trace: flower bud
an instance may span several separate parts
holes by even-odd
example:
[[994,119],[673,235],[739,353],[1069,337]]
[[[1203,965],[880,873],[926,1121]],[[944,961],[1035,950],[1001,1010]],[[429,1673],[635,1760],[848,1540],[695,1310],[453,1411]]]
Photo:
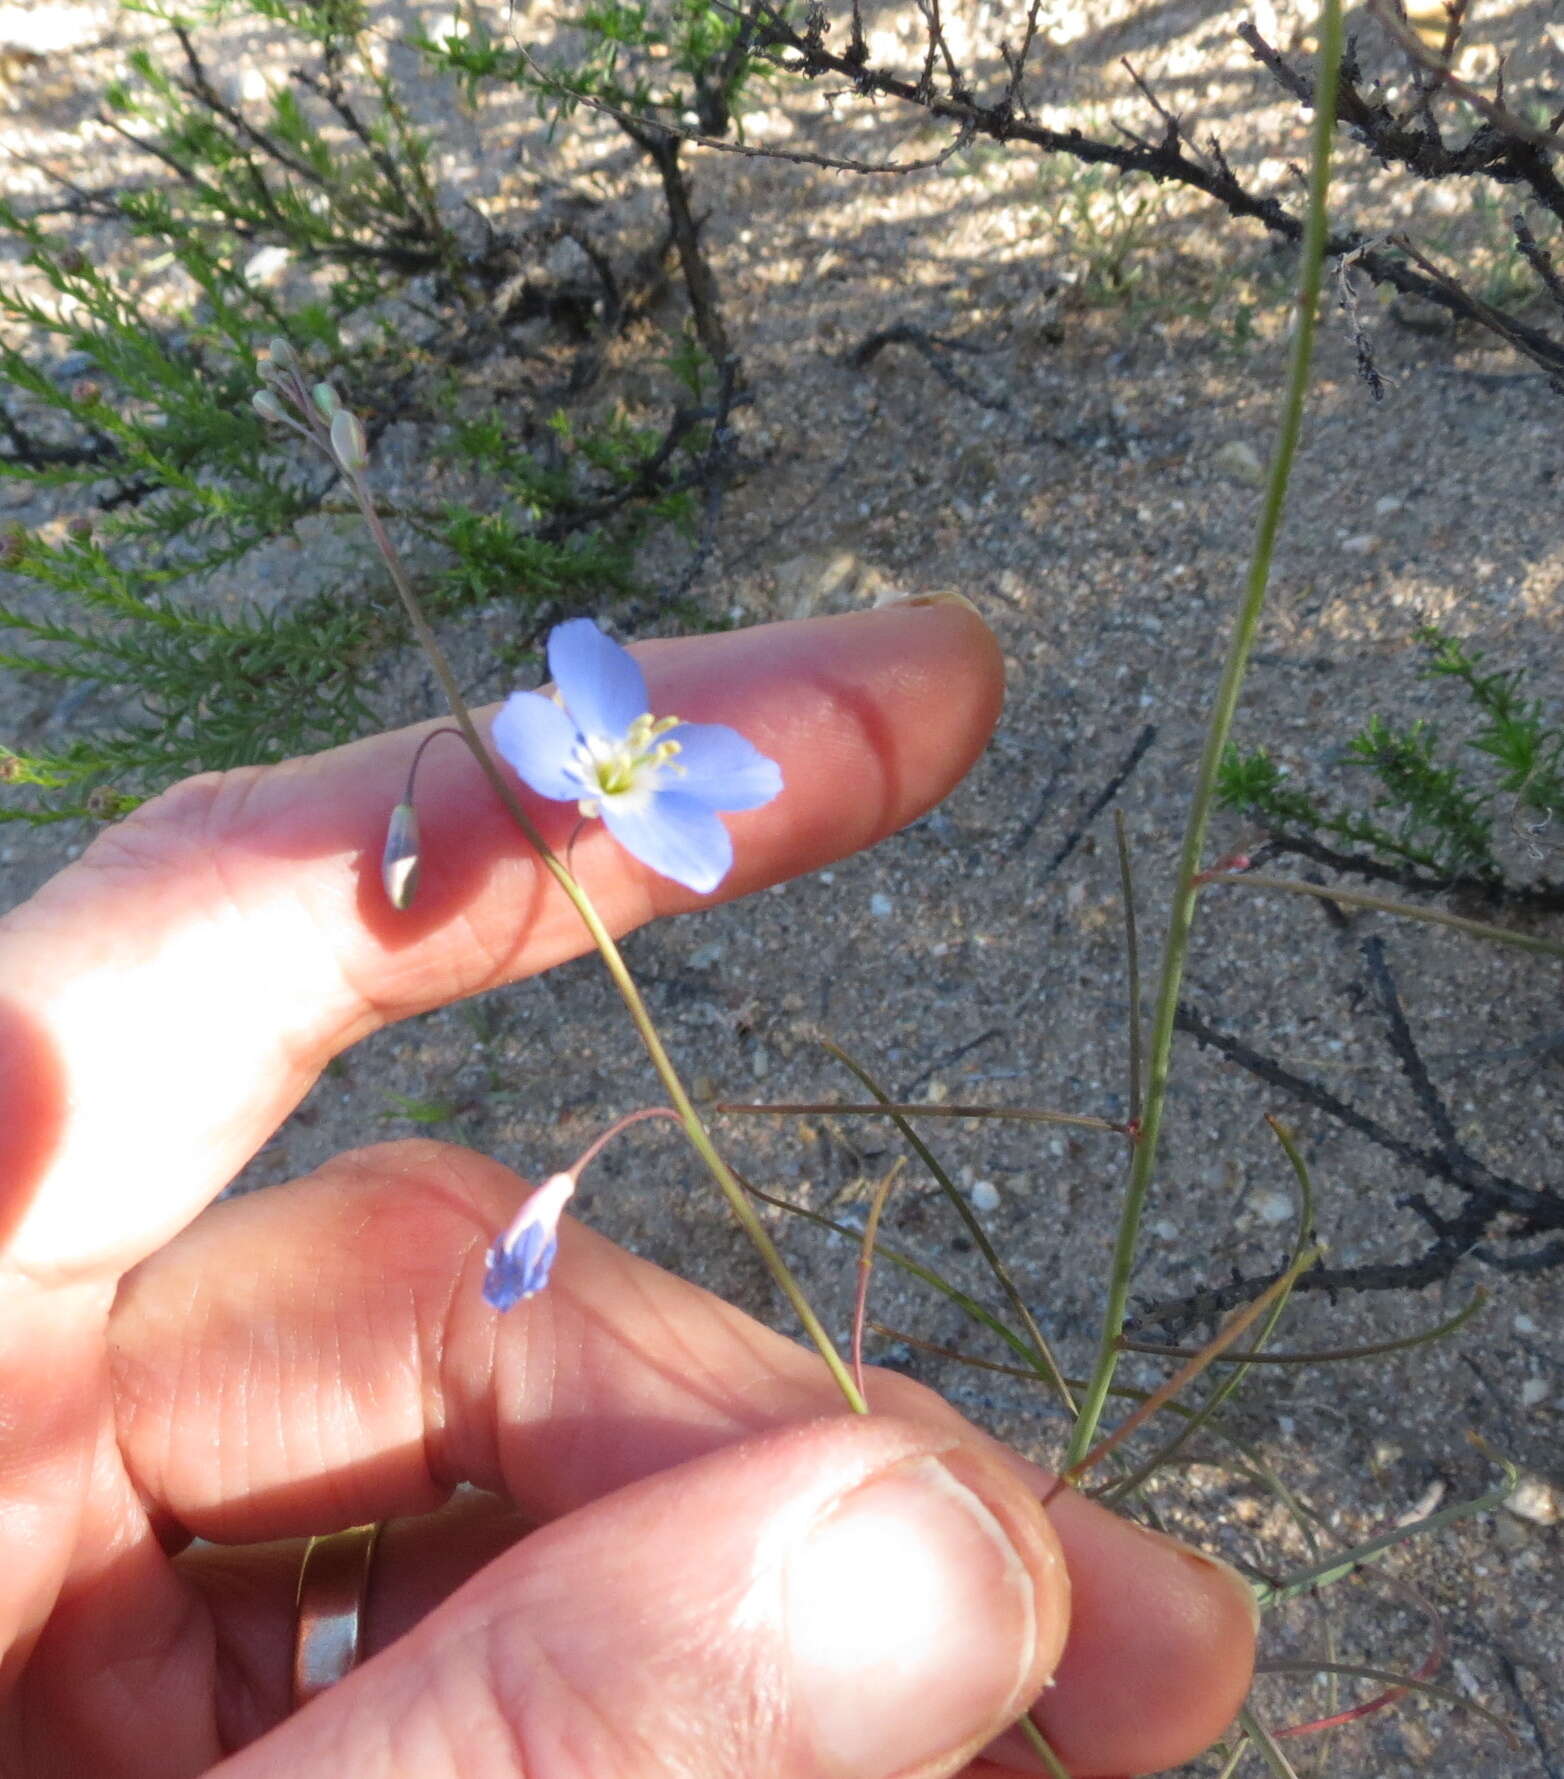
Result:
[[269,340],[267,348],[270,365],[275,373],[280,374],[299,370],[299,362],[297,353],[289,341],[285,338],[278,336]]
[[254,393],[251,398],[252,406],[263,419],[272,422],[283,422],[286,418],[286,411],[280,399],[269,389],[263,389]]
[[415,807],[409,802],[401,802],[392,811],[382,857],[382,882],[388,900],[396,910],[405,911],[411,904],[417,892],[420,868],[419,846],[420,842],[419,825]]
[[341,402],[334,389],[328,382],[323,381],[315,384],[311,392],[312,398],[319,413],[329,421],[341,410]]
[[367,443],[363,427],[357,417],[348,410],[339,407],[331,417],[330,434],[331,447],[338,462],[346,473],[353,474],[365,468],[368,462]]

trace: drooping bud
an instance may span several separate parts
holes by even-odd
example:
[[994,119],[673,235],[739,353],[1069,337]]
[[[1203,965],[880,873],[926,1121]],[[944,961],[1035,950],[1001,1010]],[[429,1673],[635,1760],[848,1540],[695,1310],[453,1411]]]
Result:
[[553,1175],[527,1199],[509,1226],[498,1236],[487,1252],[483,1296],[492,1307],[502,1312],[545,1289],[558,1248],[558,1226],[563,1207],[575,1190],[576,1180],[570,1172]]
[[351,411],[339,407],[331,418],[330,437],[332,450],[343,471],[351,475],[367,467],[368,455],[367,442],[362,424]]
[[409,801],[395,805],[390,819],[383,853],[381,870],[383,886],[388,900],[396,910],[405,911],[412,903],[416,894],[420,871],[420,833],[416,810]]
[[254,393],[251,398],[252,406],[261,417],[270,422],[283,422],[286,418],[286,411],[280,399],[269,389],[262,389]]

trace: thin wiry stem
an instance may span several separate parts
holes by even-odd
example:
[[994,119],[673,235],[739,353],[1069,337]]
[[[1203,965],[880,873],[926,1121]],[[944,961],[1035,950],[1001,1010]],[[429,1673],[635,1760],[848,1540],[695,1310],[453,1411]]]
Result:
[[1129,1101],[1131,1127],[1138,1129],[1142,1109],[1143,1043],[1138,928],[1132,866],[1127,830],[1122,808],[1114,811],[1116,848],[1119,863],[1127,964]]
[[752,1103],[720,1102],[712,1110],[728,1114],[811,1115],[831,1114],[929,1118],[964,1118],[1064,1125],[1122,1136],[1129,1134],[1125,1125],[1094,1116],[1039,1109],[939,1103],[897,1103],[888,1099],[867,1104],[825,1101]]
[[1343,45],[1341,0],[1322,0],[1319,17],[1319,57],[1308,207],[1302,246],[1292,352],[1279,428],[1251,562],[1209,722],[1197,779],[1188,814],[1166,937],[1152,1031],[1145,1105],[1112,1261],[1109,1286],[1093,1379],[1072,1435],[1066,1466],[1076,1465],[1092,1446],[1121,1351],[1118,1340],[1125,1320],[1141,1222],[1157,1161],[1159,1136],[1167,1098],[1175,1019],[1198,896],[1201,861],[1220,768],[1264,604],[1308,387],[1323,275],[1335,95]]
[[1015,1311],[1040,1361],[1042,1374],[1070,1413],[1076,1406],[1053,1351],[1024,1298],[981,1223],[951,1178],[903,1114],[890,1106],[889,1098],[865,1068],[836,1044],[824,1040],[824,1048],[850,1070],[875,1096],[951,1203]]
[[[415,636],[428,659],[464,740],[504,808],[532,845],[541,862],[576,909],[605,964],[691,1144],[713,1176],[733,1212],[825,1362],[850,1409],[866,1415],[868,1406],[829,1336],[735,1176],[720,1155],[700,1119],[615,942],[583,888],[543,838],[518,795],[479,736],[465,700],[381,520],[361,472],[344,468],[346,480],[401,600]],[[318,412],[296,375],[291,381],[316,442],[337,460],[328,440],[321,437]]]
[[1220,885],[1246,886],[1254,889],[1309,896],[1319,900],[1368,909],[1411,920],[1445,926],[1477,938],[1553,956],[1564,956],[1564,942],[1505,928],[1440,911],[1390,900],[1373,894],[1336,885],[1323,885],[1251,872],[1214,872],[1201,875],[1200,889]]
[[878,1228],[889,1193],[903,1169],[906,1160],[899,1157],[874,1191],[866,1223],[858,1264],[855,1300],[851,1332],[851,1362],[853,1378],[860,1393],[867,1400],[863,1370],[863,1335],[866,1321],[869,1287],[873,1269]]

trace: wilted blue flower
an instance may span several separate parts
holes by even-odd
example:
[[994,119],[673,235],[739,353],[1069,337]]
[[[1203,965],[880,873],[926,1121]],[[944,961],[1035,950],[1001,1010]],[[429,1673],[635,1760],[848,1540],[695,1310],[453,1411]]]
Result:
[[557,1230],[562,1209],[576,1188],[575,1177],[567,1172],[552,1176],[528,1197],[514,1219],[496,1239],[487,1252],[483,1297],[493,1307],[502,1312],[545,1289],[557,1251]]
[[748,810],[767,803],[782,790],[781,769],[732,728],[651,715],[645,678],[632,656],[586,619],[575,619],[553,629],[546,650],[559,701],[531,691],[512,694],[493,722],[495,747],[533,792],[553,800],[576,802],[584,817],[601,817],[617,842],[648,867],[702,894],[715,889],[732,865],[732,842],[716,812]]

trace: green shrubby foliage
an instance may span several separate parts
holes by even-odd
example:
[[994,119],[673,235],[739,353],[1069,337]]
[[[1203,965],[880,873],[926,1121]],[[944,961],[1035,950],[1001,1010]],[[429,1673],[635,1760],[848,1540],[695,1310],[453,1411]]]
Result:
[[[336,476],[251,408],[268,340],[284,340],[364,418],[371,446],[397,421],[413,422],[426,466],[455,469],[467,499],[441,498],[386,515],[426,545],[423,596],[436,618],[502,599],[515,609],[517,654],[554,618],[631,586],[634,548],[657,525],[693,526],[695,466],[710,447],[704,354],[692,340],[676,341],[661,372],[673,421],[665,428],[634,424],[618,412],[481,407],[483,358],[505,344],[499,290],[525,251],[484,223],[457,230],[435,194],[432,145],[366,35],[366,9],[347,0],[261,0],[247,7],[297,39],[293,73],[259,105],[241,106],[207,72],[195,18],[158,10],[176,48],[166,60],[140,49],[106,97],[106,116],[147,155],[156,180],[94,201],[89,214],[131,249],[101,264],[13,204],[0,202],[19,275],[0,279],[6,453],[0,474],[81,509],[64,527],[12,528],[0,541],[0,567],[35,591],[0,603],[0,665],[113,694],[114,711],[56,747],[0,746],[0,779],[17,788],[0,820],[119,814],[166,783],[195,770],[271,760],[347,738],[374,722],[365,691],[404,638],[401,614],[376,578],[349,603],[330,590],[265,609],[221,597],[247,557],[343,504]],[[569,78],[629,106],[663,103],[624,71],[628,59],[657,45],[662,69],[699,76],[713,55],[723,63],[714,89],[728,104],[747,78],[723,12],[692,0],[667,9],[600,7],[580,22],[586,48]],[[542,106],[568,115],[554,80],[486,56],[471,36],[424,48],[440,75],[474,88],[489,78],[534,84]],[[178,269],[183,296],[153,315],[133,277],[148,262]],[[300,276],[259,277],[254,260],[268,251]]]
[[[1223,762],[1219,788],[1221,803],[1257,819],[1286,841],[1326,837],[1360,849],[1369,864],[1409,868],[1455,885],[1469,885],[1500,897],[1513,892],[1496,852],[1498,823],[1540,828],[1564,810],[1564,731],[1548,719],[1542,701],[1525,696],[1523,670],[1485,671],[1482,655],[1433,625],[1416,632],[1427,653],[1422,678],[1456,680],[1466,691],[1466,731],[1452,742],[1426,720],[1399,727],[1375,714],[1345,745],[1345,762],[1368,770],[1379,787],[1351,805],[1328,805],[1293,783],[1263,747],[1246,753],[1231,745]],[[1472,753],[1493,763],[1474,777]]]

